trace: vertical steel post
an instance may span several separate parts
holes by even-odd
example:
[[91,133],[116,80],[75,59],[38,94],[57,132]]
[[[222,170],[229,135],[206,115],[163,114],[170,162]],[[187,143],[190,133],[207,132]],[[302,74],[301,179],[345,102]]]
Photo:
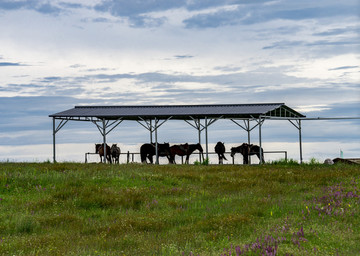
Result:
[[298,126],[299,134],[299,138],[300,154],[300,163],[304,162],[303,161],[302,150],[302,139],[301,124],[301,120],[298,120]]
[[248,139],[248,144],[250,144],[250,121],[251,120],[247,119],[247,125]]
[[104,156],[104,163],[108,162],[107,161],[106,156],[107,156],[106,147],[106,129],[105,120],[103,117],[102,121],[103,127],[103,140]]
[[[246,129],[247,127],[248,139],[248,144],[252,144],[250,142],[250,121],[251,120],[247,119],[247,125]],[[249,153],[248,159],[248,163],[251,164],[251,156]]]
[[261,165],[263,161],[262,156],[262,141],[261,132],[262,120],[260,115],[259,120],[259,141],[260,151],[259,149],[260,157],[260,163]]
[[[199,143],[201,146],[201,126],[200,119],[198,119],[198,123],[197,128],[198,126],[198,133]],[[199,160],[201,163],[201,154],[199,151]]]
[[209,158],[208,155],[208,126],[207,117],[205,117],[205,132],[206,148],[206,156],[207,160]]
[[150,130],[149,128],[150,132],[150,143],[153,143],[153,137],[152,134],[153,136],[152,132],[153,134],[152,126],[152,121],[150,118]]
[[56,163],[56,149],[55,144],[56,146],[56,140],[55,135],[56,137],[55,124],[55,117],[53,117],[53,163]]
[[158,145],[157,130],[158,127],[157,126],[158,121],[156,117],[154,120],[155,124],[155,148],[156,158],[156,162],[154,163],[159,164],[159,160],[158,149]]

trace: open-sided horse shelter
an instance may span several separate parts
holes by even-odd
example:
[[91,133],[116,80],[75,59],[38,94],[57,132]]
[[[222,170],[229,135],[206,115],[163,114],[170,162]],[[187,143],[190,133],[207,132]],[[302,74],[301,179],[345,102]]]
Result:
[[[106,144],[106,136],[124,121],[134,121],[138,123],[150,132],[150,143],[158,143],[157,138],[157,131],[159,127],[167,121],[176,120],[183,120],[198,131],[199,139],[199,143],[201,143],[201,132],[205,131],[206,157],[208,157],[208,127],[219,119],[227,119],[234,123],[247,132],[248,136],[248,142],[250,145],[251,131],[258,126],[260,149],[262,146],[262,138],[261,133],[262,125],[265,120],[287,120],[298,129],[299,142],[300,162],[302,162],[302,152],[301,119],[306,117],[283,103],[263,103],[261,104],[224,104],[202,105],[172,105],[110,106],[75,106],[74,108],[50,115],[53,120],[53,161],[56,162],[56,153],[55,149],[57,132],[69,121],[80,121],[91,122],[96,125],[102,136],[104,145]],[[156,162],[158,164],[158,155],[156,151]]]

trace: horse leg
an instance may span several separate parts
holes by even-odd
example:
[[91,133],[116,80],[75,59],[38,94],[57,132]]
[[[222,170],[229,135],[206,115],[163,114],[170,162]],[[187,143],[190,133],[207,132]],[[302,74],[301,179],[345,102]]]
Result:
[[261,163],[260,158],[260,154],[258,153],[256,153],[257,158],[258,156],[259,162],[260,163]]
[[[262,151],[261,157],[262,156],[261,160],[262,159],[260,163],[265,163],[265,161],[263,153]],[[259,159],[260,162],[260,154],[257,154],[257,155]]]
[[189,164],[189,156],[191,155],[187,155],[186,157],[185,164]]
[[140,151],[141,161],[144,165],[145,164],[147,163],[146,159],[147,157],[147,153],[145,153],[142,149],[142,147]]
[[171,159],[173,164],[176,164],[175,158],[176,156],[176,154],[172,155],[171,154]]
[[175,164],[174,157],[174,156],[170,154],[170,156],[167,156],[169,163],[170,164]]
[[248,164],[248,156],[250,155],[246,154],[243,154],[243,162],[244,166],[246,164]]
[[152,165],[153,163],[153,155],[148,154],[147,157],[149,160]]

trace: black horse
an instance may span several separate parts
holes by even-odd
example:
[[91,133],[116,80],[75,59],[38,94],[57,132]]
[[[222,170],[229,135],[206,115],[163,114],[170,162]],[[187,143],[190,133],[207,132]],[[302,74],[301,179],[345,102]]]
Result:
[[121,152],[120,148],[116,145],[118,144],[112,144],[111,149],[110,149],[113,162],[119,164],[119,159]]
[[169,161],[171,163],[175,163],[175,155],[183,156],[187,155],[186,156],[185,164],[189,164],[189,158],[192,153],[196,150],[197,150],[201,153],[203,160],[204,158],[203,153],[203,149],[200,143],[195,144],[191,144],[185,143],[187,144],[175,145],[171,146],[170,149],[171,155]]
[[261,147],[261,159],[260,156],[260,147],[256,145],[245,143],[244,142],[241,146],[237,147],[232,147],[231,150],[231,156],[232,158],[235,154],[236,153],[241,153],[243,156],[243,164],[248,164],[249,162],[249,156],[253,155],[257,155],[258,158],[262,160],[261,163],[263,163],[265,162],[263,153],[263,149]]
[[[95,153],[98,153],[100,157],[100,162],[102,162],[102,157],[104,157],[104,152],[105,154],[103,144],[95,144]],[[109,147],[106,143],[106,158],[109,163],[112,163],[111,155],[111,151],[110,146]],[[105,162],[105,159],[104,160]]]
[[215,152],[218,154],[219,164],[223,164],[223,159],[225,159],[227,161],[226,157],[224,156],[225,150],[226,152],[224,143],[220,142],[217,142],[216,146],[215,147]]
[[[150,143],[152,144],[147,143],[145,144],[143,144],[140,148],[141,162],[143,163],[147,163],[146,158],[150,161],[151,165],[153,162],[153,156],[156,155],[156,148],[155,143]],[[166,156],[169,160],[170,158],[170,148],[169,143],[159,144],[158,142],[158,156]]]

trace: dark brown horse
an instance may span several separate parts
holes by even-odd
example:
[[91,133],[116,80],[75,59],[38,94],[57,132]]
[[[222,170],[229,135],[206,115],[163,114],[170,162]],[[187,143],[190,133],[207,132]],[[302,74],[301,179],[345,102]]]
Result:
[[220,142],[217,142],[216,146],[215,147],[215,152],[218,154],[219,164],[223,164],[223,159],[227,160],[225,156],[224,157],[225,150],[226,152],[224,143]]
[[[232,147],[231,150],[231,156],[232,158],[235,154],[236,153],[241,153],[243,156],[243,164],[248,164],[249,162],[249,156],[253,155],[257,155],[260,161],[260,147],[256,145],[245,143],[244,142],[241,146],[237,147]],[[265,162],[262,148],[261,150],[261,159],[262,159],[261,163],[263,163]]]
[[121,152],[120,148],[116,145],[118,144],[112,144],[111,148],[110,150],[113,162],[119,164],[119,159]]
[[[104,149],[103,144],[95,144],[95,153],[98,153],[100,157],[100,162],[102,162],[102,157],[104,157]],[[106,158],[109,163],[112,163],[111,155],[111,151],[110,146],[109,147],[106,143]],[[105,162],[105,159],[104,160]]]
[[[150,161],[151,165],[153,162],[153,156],[156,155],[156,150],[155,143],[150,143],[152,144],[147,143],[145,144],[143,144],[140,148],[141,162],[143,163],[147,163],[146,158]],[[169,143],[159,144],[158,142],[158,156],[166,156],[169,160],[170,154],[170,148]]]
[[187,144],[174,145],[170,147],[170,149],[171,155],[169,160],[170,162],[175,164],[175,155],[184,156],[186,156],[185,164],[189,164],[189,158],[192,153],[196,150],[198,150],[202,155],[203,160],[204,158],[203,153],[203,149],[200,143],[195,144],[191,144],[185,143]]

